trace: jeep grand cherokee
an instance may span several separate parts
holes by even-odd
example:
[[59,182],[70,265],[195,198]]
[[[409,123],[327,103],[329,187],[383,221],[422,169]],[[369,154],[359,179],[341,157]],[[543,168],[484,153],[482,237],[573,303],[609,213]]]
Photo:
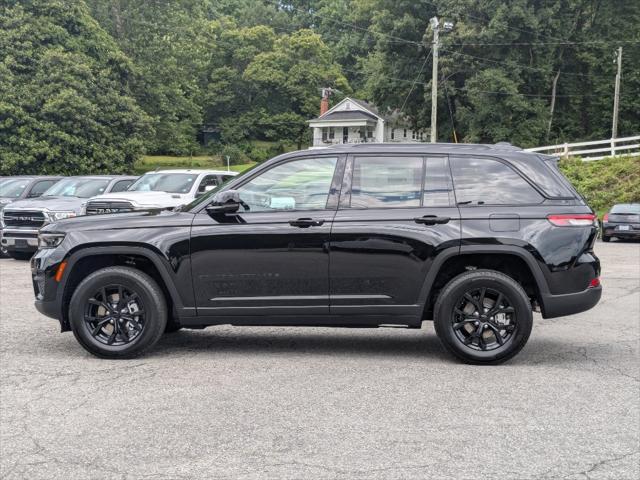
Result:
[[532,331],[532,310],[540,310],[544,319],[572,314],[592,308],[600,299],[599,262],[593,251],[597,228],[594,214],[557,169],[553,158],[523,151],[507,145],[389,144],[363,144],[289,153],[274,158],[176,211],[157,211],[91,216],[65,220],[45,227],[40,234],[40,248],[31,263],[37,310],[59,320],[63,331],[72,330],[79,343],[92,354],[107,358],[133,357],[155,344],[164,331],[221,324],[365,327],[394,326],[420,328],[424,320],[434,320],[436,333],[449,351],[466,362],[483,364],[504,362],[522,349]]

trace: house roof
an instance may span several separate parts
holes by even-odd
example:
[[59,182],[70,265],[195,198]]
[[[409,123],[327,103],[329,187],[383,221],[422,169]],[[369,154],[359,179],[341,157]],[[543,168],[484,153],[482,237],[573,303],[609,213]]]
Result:
[[348,111],[337,111],[326,114],[314,120],[320,121],[335,120],[375,120],[379,119],[376,116],[364,111],[360,110],[350,110]]

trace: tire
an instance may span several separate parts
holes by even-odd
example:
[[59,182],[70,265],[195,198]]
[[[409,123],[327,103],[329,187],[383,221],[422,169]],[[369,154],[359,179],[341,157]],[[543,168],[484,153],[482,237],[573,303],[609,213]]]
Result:
[[[119,359],[134,358],[157,342],[165,330],[167,322],[167,305],[162,290],[152,278],[143,272],[129,267],[109,267],[94,272],[82,281],[73,293],[69,307],[69,321],[75,337],[82,347],[90,353],[100,358]],[[106,318],[112,318],[105,324]],[[107,302],[103,302],[106,294]]]
[[607,236],[603,234],[602,237],[602,241],[605,242],[610,242],[611,238],[610,236]]
[[31,258],[34,254],[34,252],[29,252],[17,251],[7,250],[7,254],[12,258],[16,260],[27,261],[25,260],[30,260]]
[[[462,361],[471,364],[500,364],[515,356],[526,344],[532,329],[532,310],[530,301],[524,289],[511,277],[493,270],[472,270],[456,276],[441,290],[434,307],[434,325],[437,335],[446,349]],[[477,313],[480,298],[484,298],[482,309],[489,307],[489,311],[484,310],[482,315],[491,314],[496,307],[497,314],[490,317],[480,317]],[[469,294],[475,302],[468,301],[464,294]],[[492,343],[488,344],[487,339],[492,339]]]

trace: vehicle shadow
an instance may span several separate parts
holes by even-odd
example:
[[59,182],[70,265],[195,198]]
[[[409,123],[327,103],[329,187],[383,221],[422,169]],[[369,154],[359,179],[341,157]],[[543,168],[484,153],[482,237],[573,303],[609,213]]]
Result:
[[451,359],[434,334],[425,335],[418,331],[394,332],[393,336],[386,335],[379,329],[367,329],[366,333],[361,330],[353,335],[337,332],[318,331],[313,332],[311,328],[306,331],[291,332],[284,330],[280,332],[272,330],[263,332],[247,331],[229,334],[228,330],[222,335],[216,334],[215,330],[197,331],[185,330],[163,336],[158,343],[146,356],[174,354],[211,354],[274,355],[285,353],[320,355],[333,355],[383,357],[396,357],[445,360]]

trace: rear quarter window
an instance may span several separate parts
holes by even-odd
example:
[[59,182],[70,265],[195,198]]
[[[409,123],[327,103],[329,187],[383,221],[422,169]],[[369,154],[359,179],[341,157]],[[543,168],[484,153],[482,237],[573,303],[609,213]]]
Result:
[[456,199],[459,204],[486,205],[513,205],[540,204],[544,199],[541,194],[518,173],[508,165],[496,159],[483,157],[452,157],[451,162]]

